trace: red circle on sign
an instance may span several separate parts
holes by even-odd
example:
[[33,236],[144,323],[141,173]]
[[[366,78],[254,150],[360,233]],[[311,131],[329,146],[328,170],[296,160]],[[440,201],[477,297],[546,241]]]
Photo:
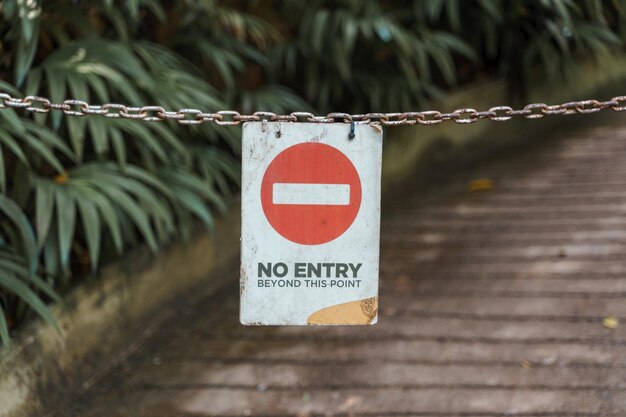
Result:
[[362,195],[360,179],[356,169],[350,160],[339,150],[329,145],[318,143],[302,143],[290,147],[281,152],[269,165],[263,177],[261,188],[261,200],[264,213],[272,227],[283,237],[295,243],[306,245],[317,245],[329,242],[340,236],[352,225],[359,211]]

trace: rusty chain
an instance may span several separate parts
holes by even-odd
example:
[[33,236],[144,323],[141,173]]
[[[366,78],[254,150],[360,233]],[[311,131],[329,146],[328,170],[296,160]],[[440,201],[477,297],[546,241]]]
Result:
[[62,111],[65,115],[79,117],[90,115],[97,115],[108,118],[119,118],[149,122],[174,120],[183,125],[196,125],[209,122],[222,126],[235,126],[245,122],[268,121],[324,123],[342,123],[363,122],[378,123],[387,126],[424,125],[437,125],[444,121],[453,121],[460,124],[469,124],[481,119],[488,119],[498,122],[506,121],[516,117],[523,117],[529,119],[541,118],[545,116],[595,113],[605,109],[620,111],[626,111],[626,96],[617,96],[608,101],[588,100],[576,101],[553,105],[542,103],[527,104],[523,109],[514,109],[508,106],[495,106],[485,111],[480,111],[470,108],[461,108],[448,113],[432,110],[415,112],[351,114],[335,112],[320,117],[308,112],[295,112],[285,115],[279,115],[272,112],[260,111],[248,115],[232,110],[225,110],[212,113],[190,108],[186,108],[175,111],[166,111],[162,106],[152,106],[134,107],[112,103],[93,105],[81,100],[69,99],[59,103],[54,103],[48,98],[36,96],[29,96],[22,98],[16,98],[6,93],[0,93],[0,109],[9,108],[23,109],[33,113],[47,113],[53,110]]

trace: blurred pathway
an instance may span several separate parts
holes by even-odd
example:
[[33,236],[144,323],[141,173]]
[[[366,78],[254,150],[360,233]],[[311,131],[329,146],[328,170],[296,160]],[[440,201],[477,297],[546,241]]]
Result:
[[[75,401],[76,415],[88,417],[264,416],[375,416],[468,417],[626,416],[626,119],[603,126],[596,124],[534,150],[498,160],[406,196],[405,200],[385,210],[382,237],[381,315],[378,325],[367,328],[245,328],[238,324],[237,265],[232,266],[232,284],[213,296],[198,296],[176,310],[135,353],[98,380],[83,396]],[[468,192],[467,182],[484,176],[493,180],[493,190]],[[614,330],[603,326],[603,318],[616,315],[622,323]]]

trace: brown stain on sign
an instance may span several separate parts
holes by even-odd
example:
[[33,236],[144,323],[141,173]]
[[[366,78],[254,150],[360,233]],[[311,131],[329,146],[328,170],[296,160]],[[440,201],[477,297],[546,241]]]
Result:
[[364,325],[371,324],[377,315],[378,311],[378,302],[377,297],[364,299],[336,305],[324,308],[315,312],[309,316],[307,322],[311,325],[338,324],[353,325]]

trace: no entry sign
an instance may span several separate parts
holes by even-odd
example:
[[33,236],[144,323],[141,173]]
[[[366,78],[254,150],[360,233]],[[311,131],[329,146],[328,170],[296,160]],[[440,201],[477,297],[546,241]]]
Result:
[[307,245],[315,245],[327,243],[342,235],[351,226],[359,211],[362,195],[359,175],[351,160],[335,147],[321,143],[301,143],[287,148],[272,160],[264,174],[261,186],[261,200],[264,212],[269,222],[278,233],[292,242]]
[[244,124],[243,133],[241,310],[240,315],[241,322],[248,325],[313,324],[372,324],[376,322],[377,312],[380,206],[380,180],[382,145],[382,129],[368,124],[355,124],[355,138],[349,140],[350,126],[337,124],[252,122]]

